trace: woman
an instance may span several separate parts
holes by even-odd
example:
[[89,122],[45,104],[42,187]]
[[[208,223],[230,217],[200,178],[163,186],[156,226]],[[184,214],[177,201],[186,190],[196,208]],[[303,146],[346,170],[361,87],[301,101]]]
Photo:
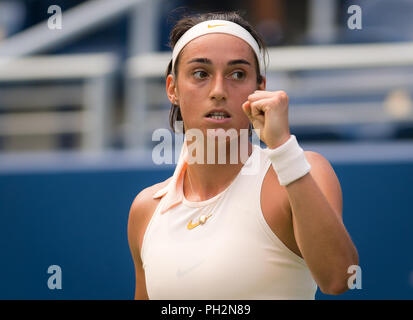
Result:
[[[136,271],[136,286],[135,299],[314,299],[317,286],[326,294],[339,294],[347,290],[348,266],[358,265],[358,254],[342,221],[342,200],[340,184],[329,162],[320,154],[303,151],[288,128],[288,96],[284,91],[265,92],[266,78],[261,74],[264,45],[254,30],[236,12],[201,15],[180,20],[171,32],[172,60],[167,69],[166,92],[172,104],[171,121],[183,120],[186,141],[173,176],[165,181],[147,188],[138,194],[131,207],[128,225],[128,239]],[[241,150],[241,132],[249,128],[250,122],[268,148],[263,149],[248,142],[248,160],[221,164],[189,160],[194,151],[206,159],[209,148],[207,144],[211,132],[218,133],[236,129],[237,138],[223,140],[226,151],[235,140]],[[192,130],[199,130],[206,139],[189,143],[188,133]],[[243,174],[242,169],[258,162],[258,169],[252,174]]]

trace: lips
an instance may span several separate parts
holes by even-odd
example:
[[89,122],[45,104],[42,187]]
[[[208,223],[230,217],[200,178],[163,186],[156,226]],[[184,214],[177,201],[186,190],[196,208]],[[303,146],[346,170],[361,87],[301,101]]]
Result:
[[206,117],[211,119],[220,120],[226,119],[231,117],[229,113],[223,110],[213,110],[207,114]]

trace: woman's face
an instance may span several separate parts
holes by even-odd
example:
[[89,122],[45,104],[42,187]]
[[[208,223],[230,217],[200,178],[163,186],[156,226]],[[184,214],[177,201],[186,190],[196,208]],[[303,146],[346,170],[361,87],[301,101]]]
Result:
[[243,40],[231,35],[223,34],[208,34],[193,40],[187,44],[181,52],[178,64],[178,75],[175,83],[171,74],[167,79],[167,90],[169,99],[180,107],[183,120],[186,131],[193,128],[199,128],[205,136],[208,129],[215,129],[222,128],[226,130],[233,128],[239,133],[239,129],[248,129],[249,121],[242,109],[242,104],[247,101],[247,97],[257,89],[265,90],[265,78],[259,86],[257,82],[256,60],[252,48]]

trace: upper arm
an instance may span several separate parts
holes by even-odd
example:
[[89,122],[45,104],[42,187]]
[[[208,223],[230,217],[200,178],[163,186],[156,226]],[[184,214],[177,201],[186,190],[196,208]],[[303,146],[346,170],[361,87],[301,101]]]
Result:
[[305,153],[307,161],[310,163],[311,167],[310,173],[312,177],[317,184],[323,194],[331,207],[338,216],[342,218],[343,203],[341,186],[333,168],[327,159],[321,155],[315,152],[310,151],[306,151]]
[[128,241],[130,250],[133,260],[135,268],[135,299],[148,299],[146,288],[145,277],[139,250],[139,240],[141,228],[143,221],[145,206],[143,197],[142,192],[136,196],[131,206],[129,214],[127,230],[128,236]]

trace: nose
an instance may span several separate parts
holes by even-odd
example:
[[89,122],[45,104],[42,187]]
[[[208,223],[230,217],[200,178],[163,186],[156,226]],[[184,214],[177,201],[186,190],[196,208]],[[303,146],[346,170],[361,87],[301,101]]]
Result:
[[218,101],[223,100],[227,98],[227,92],[225,86],[225,81],[224,76],[218,74],[214,77],[211,85],[212,85],[210,93],[210,98]]

